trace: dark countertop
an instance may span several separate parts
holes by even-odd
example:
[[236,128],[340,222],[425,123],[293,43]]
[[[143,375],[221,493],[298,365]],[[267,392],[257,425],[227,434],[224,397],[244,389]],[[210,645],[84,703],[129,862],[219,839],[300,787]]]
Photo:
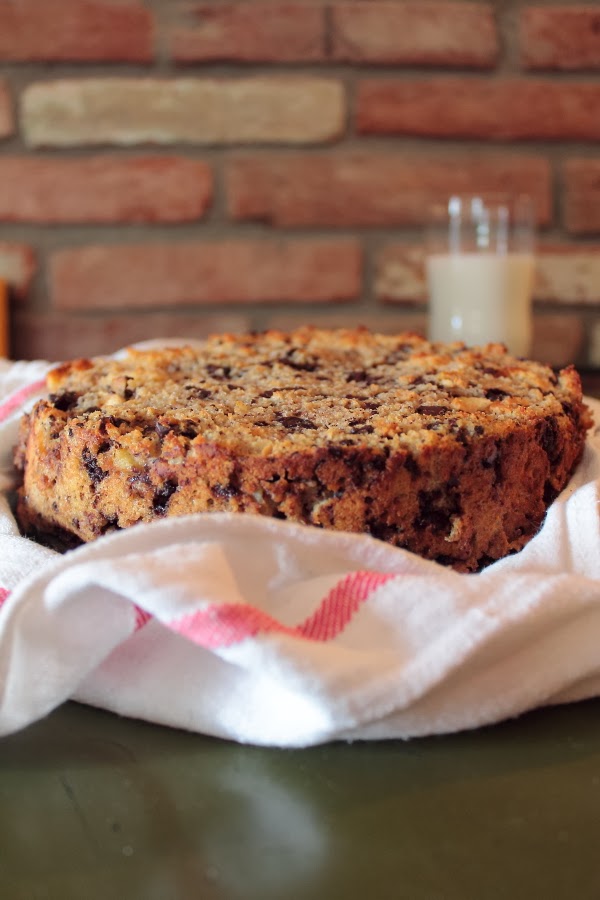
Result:
[[0,896],[5,900],[225,900],[365,900],[597,900],[600,896],[600,700],[537,711],[502,725],[464,734],[403,742],[341,743],[294,751],[248,747],[133,721],[70,702],[27,730],[0,741]]

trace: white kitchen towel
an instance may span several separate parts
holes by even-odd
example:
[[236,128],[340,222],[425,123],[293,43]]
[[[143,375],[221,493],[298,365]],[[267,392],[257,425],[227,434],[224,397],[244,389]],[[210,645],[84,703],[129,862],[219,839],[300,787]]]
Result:
[[[20,536],[8,503],[12,450],[21,413],[44,392],[45,362],[0,365],[0,538],[0,735],[23,728],[70,697],[129,716],[244,742],[278,746],[305,746],[338,739],[404,738],[449,732],[493,723],[542,705],[600,695],[600,442],[597,434],[590,435],[582,462],[570,485],[551,506],[541,531],[524,550],[473,575],[463,575],[366,536],[324,531],[266,518],[217,513],[165,520],[116,533],[61,556]],[[600,404],[588,402],[600,422]]]

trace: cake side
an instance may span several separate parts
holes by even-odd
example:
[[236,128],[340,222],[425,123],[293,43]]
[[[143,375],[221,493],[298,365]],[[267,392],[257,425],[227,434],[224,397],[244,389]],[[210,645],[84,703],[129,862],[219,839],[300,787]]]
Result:
[[571,367],[556,375],[547,367],[509,357],[499,344],[469,351],[460,345],[432,345],[413,335],[382,336],[363,331],[325,331],[304,328],[296,333],[214,337],[200,352],[186,348],[130,354],[122,360],[76,361],[51,372],[48,380],[51,393],[23,422],[14,461],[22,476],[17,515],[24,532],[65,533],[87,542],[109,531],[166,516],[220,510],[275,516],[322,527],[367,533],[463,571],[471,571],[520,548],[538,531],[550,502],[567,483],[582,454],[589,419],[577,374]]

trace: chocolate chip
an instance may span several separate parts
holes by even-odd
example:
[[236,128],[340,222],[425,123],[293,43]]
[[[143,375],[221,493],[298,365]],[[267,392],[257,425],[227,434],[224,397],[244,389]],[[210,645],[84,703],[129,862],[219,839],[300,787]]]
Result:
[[224,365],[220,366],[215,364],[207,364],[206,369],[207,373],[216,380],[223,380],[230,377],[231,371],[231,366]]
[[543,498],[545,506],[548,506],[554,501],[560,492],[552,485],[550,481],[545,482]]
[[375,384],[382,380],[375,375],[371,374],[364,370],[353,370],[346,377],[346,382],[355,382],[367,384]]
[[369,461],[369,465],[375,472],[380,472],[385,470],[387,463],[387,453],[382,455],[375,456]]
[[161,487],[155,490],[153,498],[153,510],[158,515],[165,515],[169,501],[171,497],[178,487],[177,483],[171,480],[167,480]]
[[312,421],[302,417],[293,415],[291,416],[277,416],[277,421],[284,427],[290,431],[309,430],[318,428]]
[[198,432],[194,422],[188,419],[181,422],[175,422],[165,423],[157,422],[153,428],[160,438],[164,437],[169,433],[173,433],[192,440],[197,436]]
[[105,421],[111,424],[118,429],[122,425],[129,424],[126,419],[120,418],[112,415],[107,417]]
[[109,516],[106,520],[100,530],[100,534],[104,534],[112,530],[122,530],[118,524],[118,516]]
[[424,405],[417,408],[416,412],[420,414],[425,415],[438,416],[443,415],[448,412],[448,408],[440,405]]
[[408,455],[404,463],[404,465],[408,472],[414,477],[419,476],[421,471],[417,461],[416,461],[412,455]]
[[82,458],[84,466],[91,482],[94,487],[102,481],[109,474],[103,470],[99,465],[96,458],[87,447],[82,452]]
[[417,529],[428,528],[435,532],[444,534],[448,533],[451,527],[452,518],[461,512],[458,492],[452,490],[445,492],[438,489],[431,491],[420,491],[418,495],[419,511],[414,524]]
[[465,426],[453,424],[450,429],[452,434],[454,435],[457,442],[463,446],[467,446],[469,442],[469,434]]
[[412,349],[412,345],[408,344],[401,344],[396,349],[386,356],[384,363],[386,365],[394,365],[406,359]]
[[390,525],[374,520],[367,520],[366,524],[367,532],[374,537],[387,543],[390,543],[398,534],[398,526]]
[[560,455],[560,432],[556,417],[550,416],[542,423],[540,437],[540,443],[547,455],[550,462],[554,463]]
[[485,390],[485,397],[492,402],[502,400],[509,395],[506,392],[500,389],[494,388],[489,389]]
[[50,394],[49,398],[49,402],[57,409],[64,412],[70,411],[78,402],[79,396],[75,391],[67,391],[61,394]]
[[[210,390],[192,385],[186,385],[186,389],[190,390],[190,399],[194,399],[203,400],[208,399],[212,396],[212,392]],[[233,386],[227,385],[231,388]]]
[[218,484],[212,486],[211,490],[214,496],[227,501],[240,493],[239,488],[230,482],[226,485]]
[[568,401],[562,401],[561,404],[563,411],[569,418],[573,418],[574,412],[574,407],[572,403]]

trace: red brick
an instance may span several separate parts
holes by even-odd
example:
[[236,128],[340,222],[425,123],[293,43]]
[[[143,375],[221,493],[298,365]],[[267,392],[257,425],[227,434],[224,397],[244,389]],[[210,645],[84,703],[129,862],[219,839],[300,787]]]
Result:
[[181,337],[185,339],[202,339],[213,333],[248,331],[252,326],[249,317],[238,313],[204,314],[178,314],[171,310],[167,313],[123,314],[108,314],[78,315],[73,313],[39,312],[16,309],[13,314],[11,332],[11,353],[13,358],[58,360],[112,353],[132,343],[152,339]]
[[519,40],[522,66],[529,69],[569,70],[600,69],[600,10],[597,5],[588,4],[575,6],[531,7],[523,10],[520,15],[519,30]]
[[6,137],[12,134],[15,126],[10,92],[7,83],[0,79],[0,138]]
[[491,68],[497,63],[498,43],[493,12],[491,5],[455,2],[417,2],[359,2],[337,3],[332,7],[333,59],[363,63],[474,67]]
[[78,159],[67,159],[24,157],[0,157],[0,221],[47,223],[124,222],[172,222],[193,221],[201,217],[211,200],[212,188],[212,172],[204,162],[176,157],[137,157],[123,158],[107,155]]
[[509,140],[535,139],[542,140],[600,140],[600,84],[518,79],[472,79],[460,77],[429,79],[393,80],[388,79],[366,80],[359,84],[357,102],[357,129],[362,134],[398,134],[431,137]]
[[56,252],[51,261],[51,294],[53,305],[60,309],[114,309],[198,304],[295,302],[322,303],[355,299],[361,291],[361,249],[356,240],[231,240],[180,243],[156,243],[110,246],[90,246]]
[[153,59],[153,24],[151,15],[140,0],[6,0],[0,4],[0,59],[7,61],[114,61],[147,62]]
[[487,192],[510,190],[529,193],[534,197],[539,224],[547,224],[551,214],[551,181],[549,164],[544,158],[512,154],[484,156],[450,151],[444,157],[380,152],[353,154],[305,154],[240,156],[231,160],[226,171],[229,216],[236,220],[254,220],[289,226],[418,225],[424,223],[429,202],[452,193]]
[[544,363],[559,368],[577,362],[582,359],[585,353],[586,339],[584,324],[580,316],[575,313],[543,313],[534,311],[531,357]]
[[306,62],[323,60],[325,50],[325,10],[319,5],[310,6],[296,2],[264,2],[213,3],[197,3],[189,13],[195,24],[175,26],[171,32],[170,41],[171,56],[177,61],[183,63],[202,61],[268,62]]
[[564,218],[567,231],[574,234],[583,234],[600,233],[600,159],[573,159],[566,162],[563,169],[564,185]]
[[36,261],[33,249],[28,245],[15,242],[0,241],[0,278],[8,284],[12,294],[18,298],[26,295],[36,270]]

